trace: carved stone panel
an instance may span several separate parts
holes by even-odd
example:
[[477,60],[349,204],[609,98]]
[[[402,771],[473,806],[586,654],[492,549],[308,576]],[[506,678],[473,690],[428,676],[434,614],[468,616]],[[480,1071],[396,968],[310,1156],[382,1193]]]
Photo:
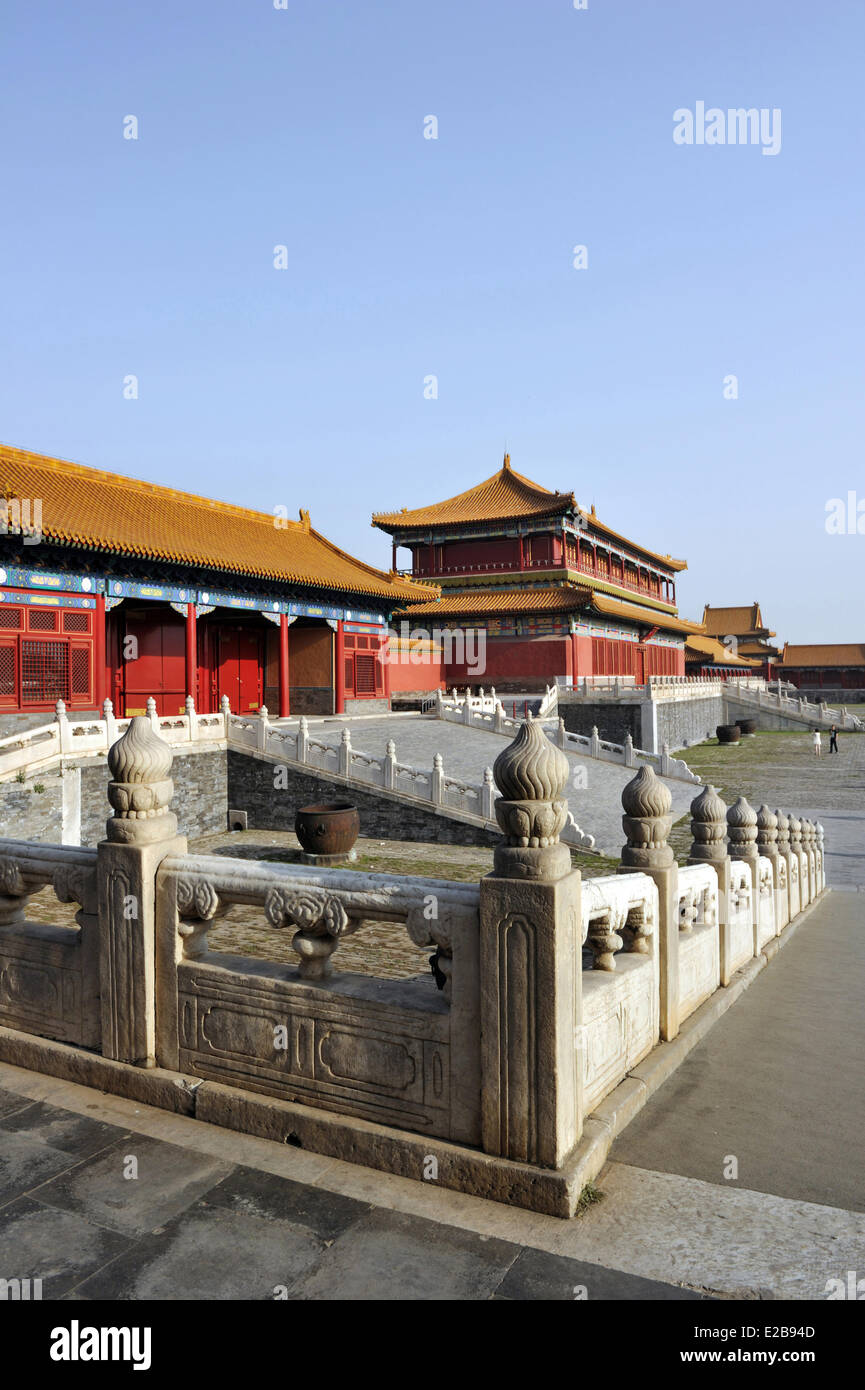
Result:
[[408,1008],[341,993],[334,987],[316,989],[285,979],[254,975],[202,961],[183,961],[178,968],[179,1069],[193,1075],[405,1129],[445,1137],[450,1137],[450,1064],[449,1015],[437,995],[432,1010]]
[[0,934],[0,1024],[44,1037],[86,1046],[94,1045],[92,1023],[85,1008],[79,933],[29,923],[23,931]]

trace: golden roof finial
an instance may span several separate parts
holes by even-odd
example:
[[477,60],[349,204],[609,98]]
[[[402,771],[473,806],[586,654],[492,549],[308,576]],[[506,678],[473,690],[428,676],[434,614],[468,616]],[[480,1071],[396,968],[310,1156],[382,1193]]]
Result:
[[505,452],[504,456],[503,467],[503,471],[510,471],[510,456],[509,452]]
[[309,511],[300,507],[299,512],[299,518],[304,530],[309,531],[311,526]]

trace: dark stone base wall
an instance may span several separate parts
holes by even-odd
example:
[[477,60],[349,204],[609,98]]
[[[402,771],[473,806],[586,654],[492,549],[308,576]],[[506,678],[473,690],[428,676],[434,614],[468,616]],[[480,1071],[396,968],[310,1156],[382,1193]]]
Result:
[[62,841],[62,780],[56,768],[29,773],[24,783],[13,781],[0,784],[0,837],[59,845]]
[[344,703],[344,711],[346,715],[366,715],[385,714],[389,713],[389,705],[386,698],[367,698],[357,699],[347,698]]
[[[171,774],[175,789],[170,809],[177,815],[178,831],[192,839],[199,836],[226,830],[228,810],[226,752],[225,748],[185,753],[175,748]],[[107,796],[109,773],[106,760],[101,758],[97,762],[81,761],[81,844],[92,846],[105,837],[105,824],[111,812]]]
[[629,732],[636,748],[641,746],[641,707],[639,703],[617,704],[609,702],[564,704],[560,701],[560,715],[563,719],[568,732],[591,736],[593,726],[597,727],[600,738],[622,744]]
[[[291,715],[317,715],[333,713],[334,699],[331,687],[305,687],[291,686],[289,693]],[[276,713],[278,703],[272,713]]]
[[383,791],[363,790],[326,775],[282,765],[280,769],[279,788],[273,786],[279,765],[230,749],[228,753],[228,798],[231,808],[248,812],[248,828],[293,830],[296,810],[302,806],[324,800],[350,800],[359,810],[361,836],[411,841],[420,841],[493,847],[500,842],[500,833],[450,818],[422,805],[414,806]]
[[716,736],[716,726],[728,722],[725,715],[723,696],[709,696],[703,698],[657,702],[658,752],[666,741],[671,752]]

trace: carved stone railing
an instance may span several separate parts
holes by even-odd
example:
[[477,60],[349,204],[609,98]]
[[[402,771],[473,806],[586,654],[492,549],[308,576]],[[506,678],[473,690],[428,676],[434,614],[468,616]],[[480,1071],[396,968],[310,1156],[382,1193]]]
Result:
[[[116,719],[110,699],[104,702],[102,719],[81,719],[69,714],[63,701],[58,700],[54,722],[0,738],[0,780],[17,772],[46,767],[62,757],[106,754],[111,745],[128,729],[132,717]],[[161,716],[156,713],[155,700],[151,697],[147,703],[147,718],[155,731],[172,746],[187,744],[199,745],[224,740],[227,735],[227,700],[219,714],[198,714],[190,697],[185,701],[185,713],[174,716]]]
[[[182,855],[163,859],[158,878],[159,921],[157,931],[158,1054],[162,1065],[193,1075],[444,1137],[477,1144],[480,1136],[478,1008],[479,885],[253,862],[212,856]],[[415,946],[432,948],[428,977],[396,982],[338,973],[339,944],[371,922],[402,923]],[[273,932],[287,931],[296,964],[279,965],[248,957],[209,952],[208,932],[236,903],[256,907]]]
[[[99,1004],[99,926],[97,914],[97,851],[93,849],[35,844],[2,838],[0,842],[0,1024],[84,1047],[99,1047],[101,1039]],[[60,903],[79,904],[74,927],[27,920],[28,900],[49,886]]]
[[679,927],[678,958],[678,1006],[681,1023],[720,986],[720,922],[718,877],[711,862],[681,866],[678,872],[678,923]]
[[[550,736],[566,753],[634,768],[644,763],[649,764],[663,777],[695,783],[701,782],[699,776],[692,771],[684,760],[675,758],[670,754],[669,745],[665,743],[658,754],[634,747],[630,734],[622,744],[600,738],[596,726],[590,736],[567,731],[563,719],[559,717],[548,731]],[[479,708],[465,699],[457,706],[441,697],[429,712],[446,721],[455,722],[488,732],[513,737],[523,721],[506,715],[498,700],[493,708]],[[557,689],[547,687],[549,714],[540,713],[535,717],[538,722],[554,718],[557,705]]]
[[[442,1184],[559,1214],[573,1214],[580,1187],[573,1165],[587,1116],[628,1079],[644,1058],[740,971],[771,962],[781,924],[774,910],[785,870],[790,921],[823,890],[822,828],[739,798],[729,810],[710,787],[692,802],[692,863],[679,867],[667,839],[672,818],[670,789],[645,764],[622,791],[624,845],[618,875],[583,881],[566,846],[568,759],[536,721],[526,721],[496,759],[487,793],[501,833],[490,872],[475,884],[189,854],[172,810],[171,749],[147,717],[136,717],[109,750],[111,817],[97,851],[0,841],[0,1057],[284,1142],[421,1178],[427,1157],[436,1156]],[[430,956],[409,979],[340,971],[340,948],[350,935],[357,953],[370,923],[393,923]],[[230,953],[233,908],[253,909],[259,929],[289,933],[284,960]],[[237,721],[237,737],[268,757],[270,738],[309,750],[309,729],[275,728],[258,718]],[[60,901],[81,903],[74,927],[27,921],[27,900],[50,884]],[[344,769],[362,765],[394,780],[398,767],[392,745],[383,759],[355,763],[350,738],[312,750]],[[633,1084],[598,1115],[580,1152],[592,1154],[634,1098]],[[440,798],[449,792],[440,762],[430,773]],[[207,935],[216,922],[229,951],[212,949]]]
[[[491,768],[485,769],[481,783],[471,783],[447,774],[441,754],[435,754],[431,768],[419,768],[398,762],[394,740],[389,740],[384,754],[379,756],[354,748],[349,728],[342,729],[338,744],[311,737],[308,718],[302,716],[295,727],[285,724],[271,725],[265,708],[259,716],[228,716],[228,745],[244,751],[255,751],[273,760],[315,769],[360,785],[381,789],[444,809],[454,810],[490,825],[494,824],[496,792]],[[595,839],[578,826],[572,814],[567,812],[562,834],[566,843],[576,848],[594,849]],[[518,732],[522,721],[509,721]]]
[[752,682],[738,679],[727,681],[727,694],[756,709],[778,714],[798,722],[827,729],[834,724],[842,730],[854,732],[865,732],[865,723],[842,706],[838,708],[830,707],[824,702],[815,703],[802,694],[792,695],[782,686],[775,692],[759,686],[755,688]]

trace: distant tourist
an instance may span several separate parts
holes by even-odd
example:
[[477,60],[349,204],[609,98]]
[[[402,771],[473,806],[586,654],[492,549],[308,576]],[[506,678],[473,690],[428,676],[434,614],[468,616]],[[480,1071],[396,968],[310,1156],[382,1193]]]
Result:
[[833,725],[830,730],[830,753],[833,752],[838,753],[837,728]]
[[813,744],[815,756],[820,757],[822,751],[821,736],[819,728],[815,728],[813,735]]

